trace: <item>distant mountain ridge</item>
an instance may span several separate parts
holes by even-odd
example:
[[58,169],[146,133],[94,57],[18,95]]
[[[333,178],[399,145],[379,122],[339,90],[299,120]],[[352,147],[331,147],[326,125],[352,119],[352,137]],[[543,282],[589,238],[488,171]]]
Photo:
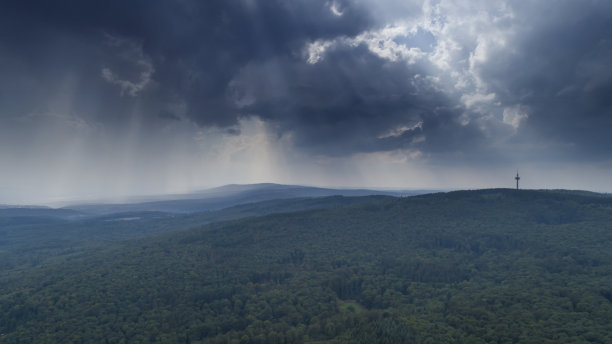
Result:
[[[27,218],[34,217],[70,220],[121,213],[148,212],[157,212],[181,214],[214,211],[239,205],[264,201],[298,198],[338,196],[352,197],[376,195],[382,196],[403,197],[453,191],[447,190],[425,189],[397,190],[389,189],[385,190],[361,188],[330,188],[296,185],[290,185],[270,183],[259,183],[257,184],[230,184],[184,194],[174,194],[151,196],[133,197],[131,201],[119,202],[98,201],[94,202],[78,202],[58,208],[36,205],[18,205],[0,204],[0,218]],[[582,190],[550,189],[542,189],[537,191],[562,194],[609,198],[611,194]],[[511,189],[479,189],[486,193],[492,190],[513,190]]]
[[56,209],[44,207],[5,207],[0,209],[0,218],[15,217],[42,217],[59,218],[66,219],[77,218],[85,215],[80,212],[72,209]]
[[78,204],[65,207],[85,213],[95,215],[100,215],[124,212],[153,211],[172,213],[188,213],[217,210],[242,204],[279,199],[286,199],[312,197],[341,196],[362,196],[379,195],[399,197],[431,192],[434,190],[417,190],[403,191],[360,189],[341,189],[267,183],[259,184],[233,184],[182,195],[167,195],[165,199],[161,199],[142,202],[117,204]]

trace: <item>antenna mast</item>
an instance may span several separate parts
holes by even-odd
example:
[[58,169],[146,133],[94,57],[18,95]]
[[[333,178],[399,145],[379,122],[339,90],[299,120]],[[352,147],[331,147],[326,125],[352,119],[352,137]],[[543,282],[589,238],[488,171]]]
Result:
[[516,190],[519,190],[519,183],[520,177],[518,173],[518,170],[515,178],[514,178],[516,181]]

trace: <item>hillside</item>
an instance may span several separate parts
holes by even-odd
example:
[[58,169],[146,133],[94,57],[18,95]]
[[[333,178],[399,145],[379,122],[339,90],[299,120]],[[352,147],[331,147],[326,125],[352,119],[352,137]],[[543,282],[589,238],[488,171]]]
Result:
[[147,211],[116,213],[93,217],[89,216],[73,216],[76,211],[64,209],[46,209],[38,210],[16,209],[0,209],[0,273],[7,269],[37,265],[52,257],[74,254],[82,250],[91,250],[110,243],[126,239],[144,237],[160,233],[178,231],[209,223],[269,214],[375,202],[391,198],[386,196],[345,197],[339,196],[272,200],[243,204],[219,210],[182,214]]
[[403,198],[383,199],[371,203],[262,216],[212,224],[188,230],[114,244],[103,250],[74,255],[25,271],[14,271],[0,279],[0,332],[5,343],[32,342],[42,343],[71,342],[290,343],[612,343],[612,199],[551,192],[505,190],[501,189],[444,193]]

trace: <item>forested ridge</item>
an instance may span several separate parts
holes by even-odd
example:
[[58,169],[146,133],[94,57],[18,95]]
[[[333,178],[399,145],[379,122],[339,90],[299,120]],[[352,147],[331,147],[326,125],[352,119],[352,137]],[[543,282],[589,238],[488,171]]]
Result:
[[[153,211],[125,212],[74,220],[66,219],[59,216],[40,216],[41,211],[30,212],[30,216],[14,216],[24,212],[20,209],[0,209],[0,273],[8,269],[26,269],[43,263],[48,259],[74,254],[84,250],[88,251],[99,248],[101,243],[107,245],[116,241],[132,238],[146,237],[154,234],[184,230],[196,226],[209,223],[269,214],[368,203],[390,198],[390,196],[372,196],[356,197],[330,196],[272,200],[242,204],[215,211],[206,211],[184,214],[176,214]],[[71,211],[64,209],[42,209],[47,212],[64,214]]]
[[102,249],[68,255],[33,267],[9,269],[0,280],[0,343],[143,343],[150,342],[207,343],[612,343],[612,199],[542,191],[496,189],[453,192],[394,199],[384,198],[363,204],[269,215],[215,223],[187,230],[115,243]]

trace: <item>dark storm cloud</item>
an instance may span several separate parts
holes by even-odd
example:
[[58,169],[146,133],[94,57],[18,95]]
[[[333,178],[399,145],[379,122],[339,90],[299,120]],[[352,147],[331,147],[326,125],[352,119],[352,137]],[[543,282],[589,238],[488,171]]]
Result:
[[2,42],[9,56],[20,63],[21,74],[32,74],[36,87],[26,83],[15,97],[22,113],[46,111],[40,100],[55,97],[49,91],[66,75],[75,75],[76,83],[72,112],[87,113],[104,123],[119,123],[137,106],[152,117],[167,119],[186,118],[200,125],[226,128],[226,133],[239,134],[235,126],[240,117],[257,116],[272,124],[279,135],[292,134],[298,148],[320,154],[340,155],[407,148],[436,152],[468,147],[482,135],[472,126],[459,125],[455,101],[425,83],[419,85],[414,75],[428,72],[417,65],[410,67],[403,61],[391,62],[377,56],[362,45],[332,48],[318,64],[307,64],[304,48],[311,42],[353,36],[382,26],[368,15],[368,8],[351,2],[309,1],[246,1],[189,1],[101,2],[65,1],[60,4],[48,2],[8,2],[3,5],[4,32],[12,32]]
[[236,124],[238,114],[226,98],[226,89],[234,74],[249,61],[265,59],[272,56],[298,54],[306,41],[322,38],[356,34],[367,26],[369,21],[365,13],[346,4],[342,6],[343,14],[341,18],[333,16],[326,1],[243,1],[141,1],[126,3],[122,1],[89,2],[77,1],[65,1],[58,3],[43,1],[4,2],[2,6],[3,48],[28,67],[35,66],[37,77],[53,82],[59,78],[58,74],[76,71],[84,82],[98,88],[91,92],[104,99],[105,112],[118,113],[127,111],[131,104],[130,99],[112,99],[108,85],[99,85],[101,72],[106,81],[121,87],[121,95],[133,95],[139,91],[127,84],[121,85],[121,79],[136,85],[141,81],[138,75],[125,75],[130,68],[142,67],[137,55],[125,56],[125,50],[141,49],[142,57],[147,59],[154,71],[151,82],[156,86],[139,93],[150,111],[167,104],[184,103],[187,116],[201,125],[229,126]]
[[[415,34],[391,37],[401,47],[417,47],[426,56],[410,62],[408,58],[394,59],[376,52],[363,41],[349,41],[362,33],[384,28],[390,18],[397,20],[417,13],[421,7],[388,0],[389,8],[408,12],[379,11],[368,1],[255,1],[61,1],[4,1],[0,6],[0,70],[3,74],[1,100],[4,117],[47,111],[63,84],[73,93],[71,111],[109,125],[119,125],[136,109],[152,120],[190,120],[203,127],[216,126],[238,136],[238,119],[253,116],[261,118],[280,135],[290,135],[297,147],[313,153],[340,156],[354,153],[406,149],[440,155],[457,153],[466,156],[504,156],[498,150],[501,144],[516,142],[510,126],[491,116],[512,107],[524,109],[529,116],[518,127],[517,135],[538,144],[544,139],[574,151],[605,154],[612,143],[612,100],[612,78],[609,63],[612,59],[612,10],[609,2],[597,2],[510,3],[515,24],[505,47],[494,52],[473,70],[495,97],[483,111],[465,105],[462,92],[432,81],[467,72],[459,68],[474,55],[474,47],[466,43],[458,63],[444,70],[427,58],[435,59],[441,32],[430,32],[428,26],[419,27]],[[309,61],[307,46],[314,42],[328,42],[320,59]],[[451,21],[453,12],[435,17],[436,22]],[[455,42],[479,42],[473,37],[459,37]],[[474,88],[462,91],[469,94],[479,91]],[[466,35],[482,32],[466,30]]]
[[364,45],[354,47],[340,47],[327,51],[325,58],[314,64],[304,63],[303,59],[286,58],[262,64],[251,64],[234,80],[244,98],[253,98],[253,104],[240,109],[245,113],[254,113],[279,126],[280,132],[293,134],[296,145],[301,148],[324,154],[341,155],[357,152],[385,151],[403,148],[421,149],[433,152],[459,149],[470,146],[480,139],[481,134],[471,126],[462,125],[457,121],[462,109],[452,109],[456,102],[426,82],[420,83],[416,75],[425,72],[424,67],[410,66],[403,62],[391,62],[372,54]]

